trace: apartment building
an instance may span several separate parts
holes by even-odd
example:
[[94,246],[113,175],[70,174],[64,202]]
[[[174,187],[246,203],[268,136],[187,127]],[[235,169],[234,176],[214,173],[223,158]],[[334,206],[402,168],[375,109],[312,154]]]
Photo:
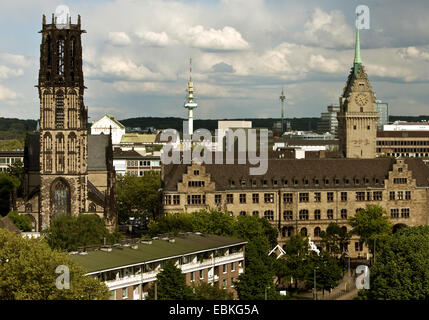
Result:
[[5,171],[6,171],[9,166],[10,165],[18,161],[24,162],[23,161],[24,155],[24,151],[0,151],[0,172]]
[[[386,210],[395,227],[428,224],[428,216],[429,168],[419,159],[397,159],[389,158],[367,159],[338,159],[322,158],[320,159],[268,159],[268,172],[262,176],[249,176],[249,164],[222,165],[218,164],[165,165],[162,172],[165,212],[194,212],[204,209],[215,209],[228,212],[233,216],[252,215],[267,218],[279,231],[278,244],[283,245],[296,232],[311,237],[316,243],[321,240],[320,235],[332,221],[350,231],[349,218],[369,204],[379,205]],[[347,249],[351,257],[365,257],[368,251],[355,236]]]
[[83,266],[87,271],[86,276],[97,278],[105,282],[110,291],[112,300],[145,300],[148,296],[149,289],[157,279],[157,275],[162,269],[167,261],[172,260],[186,277],[186,283],[190,285],[205,282],[218,286],[233,293],[236,299],[237,294],[234,288],[234,282],[238,280],[239,275],[244,272],[245,246],[247,242],[236,238],[187,232],[179,234],[173,237],[159,237],[119,246],[105,246],[94,251],[74,252],[70,256],[75,262]]

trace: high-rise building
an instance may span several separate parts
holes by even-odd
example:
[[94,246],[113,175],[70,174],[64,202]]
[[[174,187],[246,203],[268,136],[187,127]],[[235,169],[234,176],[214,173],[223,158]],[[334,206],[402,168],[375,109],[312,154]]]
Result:
[[370,84],[360,57],[360,47],[359,30],[357,27],[356,32],[356,39],[354,63],[352,68],[342,95],[340,98],[340,111],[338,114],[338,134],[340,141],[340,152],[347,158],[374,158],[376,155],[376,140],[377,122],[379,117],[375,107],[375,95]]
[[329,132],[337,138],[338,136],[338,122],[337,115],[340,110],[340,106],[333,105],[329,105],[327,108],[327,112],[325,112],[321,113],[321,118],[318,122],[317,127],[317,132],[322,133],[324,133]]
[[379,117],[377,124],[377,129],[379,130],[383,130],[383,126],[388,124],[389,120],[388,105],[389,104],[380,100],[376,100],[376,105],[375,103],[376,109],[377,113],[378,111]]

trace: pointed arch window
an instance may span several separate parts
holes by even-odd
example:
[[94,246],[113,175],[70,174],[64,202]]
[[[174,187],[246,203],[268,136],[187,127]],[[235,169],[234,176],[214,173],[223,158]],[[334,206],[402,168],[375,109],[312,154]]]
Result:
[[70,214],[70,188],[63,180],[59,180],[53,184],[53,208],[55,218],[62,214]]
[[65,47],[65,43],[64,39],[59,39],[57,43],[57,47],[58,65],[58,75],[60,76],[64,76],[64,63]]

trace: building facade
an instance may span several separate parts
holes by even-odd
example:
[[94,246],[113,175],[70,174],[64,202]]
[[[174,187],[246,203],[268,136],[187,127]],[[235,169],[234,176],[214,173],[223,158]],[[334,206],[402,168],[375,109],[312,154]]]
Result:
[[70,19],[68,25],[57,25],[53,14],[51,25],[46,23],[46,17],[43,16],[42,36],[38,90],[40,101],[40,131],[34,134],[28,134],[25,141],[24,160],[23,194],[17,211],[30,216],[38,231],[46,229],[54,218],[62,214],[70,214],[75,216],[81,213],[96,213],[105,218],[107,226],[113,230],[116,226],[117,216],[115,200],[115,175],[113,164],[111,135],[87,135],[88,112],[83,99],[85,89],[82,68],[82,55],[81,34],[85,32],[81,28],[80,15],[77,24],[72,24]]
[[92,123],[91,128],[91,135],[96,135],[102,133],[106,135],[112,134],[112,145],[119,145],[121,141],[122,137],[125,133],[125,127],[110,114],[105,114],[101,119]]
[[[429,169],[420,159],[394,159],[390,158],[370,159],[284,159],[280,160],[270,159],[267,173],[263,176],[249,176],[249,165],[212,165],[164,165],[162,174],[163,180],[164,212],[194,212],[204,209],[213,209],[229,212],[232,216],[253,215],[266,218],[279,230],[278,244],[283,245],[292,234],[299,233],[310,237],[316,242],[321,240],[320,235],[332,221],[350,231],[349,219],[359,210],[371,204],[379,205],[386,210],[395,227],[406,225],[411,226],[428,224]],[[354,258],[366,256],[367,250],[354,236],[348,249],[348,254]]]
[[429,131],[377,131],[377,147],[376,151],[378,156],[405,157],[412,157],[429,158]]
[[375,103],[376,109],[377,113],[378,111],[379,117],[377,124],[377,129],[379,130],[383,130],[384,125],[387,125],[389,122],[389,118],[388,103],[380,100],[376,100],[376,105]]
[[24,155],[24,151],[0,151],[0,172],[5,171],[7,171],[8,167],[14,163],[19,161],[23,162]]
[[143,300],[147,298],[149,289],[157,279],[157,275],[162,269],[167,261],[173,261],[185,276],[187,285],[191,286],[200,282],[210,283],[231,292],[237,299],[237,294],[233,283],[238,280],[239,275],[244,272],[245,247],[246,242],[239,239],[196,233],[183,233],[173,237],[165,237],[142,240],[137,243],[127,244],[120,247],[104,247],[99,250],[80,253],[74,252],[70,257],[88,270],[87,276],[91,276],[105,282],[111,293],[111,300]]
[[113,156],[113,163],[115,167],[115,170],[117,173],[122,175],[129,174],[137,176],[144,176],[145,173],[149,171],[161,172],[161,163],[160,152],[156,152],[155,154],[146,154],[144,155],[134,150],[121,150],[115,149]]

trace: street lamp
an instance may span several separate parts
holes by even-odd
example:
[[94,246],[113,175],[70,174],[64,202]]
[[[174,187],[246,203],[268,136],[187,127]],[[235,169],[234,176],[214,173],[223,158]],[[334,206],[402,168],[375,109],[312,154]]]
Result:
[[320,268],[316,266],[314,269],[314,290],[313,288],[314,294],[314,300],[317,300],[317,290],[316,275],[316,269]]

